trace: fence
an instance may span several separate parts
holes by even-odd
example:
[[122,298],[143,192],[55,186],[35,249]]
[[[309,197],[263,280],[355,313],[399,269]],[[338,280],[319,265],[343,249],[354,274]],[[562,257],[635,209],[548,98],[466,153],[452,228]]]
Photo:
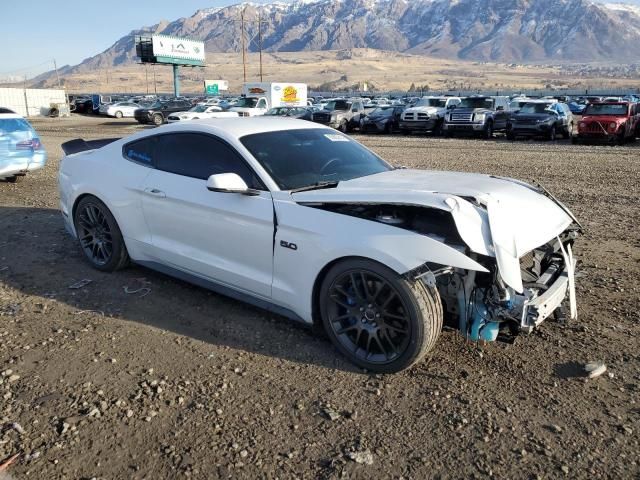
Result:
[[66,104],[66,95],[64,90],[43,89],[0,88],[0,106],[8,108],[23,116],[39,116],[48,115],[53,102],[62,105]]

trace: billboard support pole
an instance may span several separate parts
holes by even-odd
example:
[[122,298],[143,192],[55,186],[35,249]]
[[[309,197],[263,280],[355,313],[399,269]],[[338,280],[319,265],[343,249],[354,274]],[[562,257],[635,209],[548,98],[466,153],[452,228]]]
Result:
[[174,92],[174,97],[179,97],[180,93],[180,87],[179,70],[180,72],[179,65],[174,64],[173,67]]

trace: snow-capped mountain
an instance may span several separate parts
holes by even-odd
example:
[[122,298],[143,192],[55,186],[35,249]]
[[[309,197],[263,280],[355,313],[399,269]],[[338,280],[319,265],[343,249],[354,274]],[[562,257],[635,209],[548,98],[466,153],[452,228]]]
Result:
[[118,40],[112,47],[74,67],[66,67],[66,72],[118,65],[135,61],[134,35],[152,32],[203,39],[209,52],[241,51],[241,33],[240,12],[244,8],[249,51],[258,51],[258,18],[262,20],[262,47],[268,51],[332,50],[354,48],[368,48],[483,61],[524,62],[553,60],[558,61],[581,61],[616,60],[628,63],[640,60],[640,7],[626,4],[604,4],[586,0],[329,0],[299,1],[289,3],[279,2],[268,4],[247,3],[218,8],[201,9],[189,17],[144,28]]

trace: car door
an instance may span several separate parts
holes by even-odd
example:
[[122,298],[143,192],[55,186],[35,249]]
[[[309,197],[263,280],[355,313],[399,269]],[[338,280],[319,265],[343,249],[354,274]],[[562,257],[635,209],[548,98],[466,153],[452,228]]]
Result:
[[[227,143],[212,135],[188,132],[159,135],[154,162],[155,169],[146,180],[144,189],[143,212],[150,231],[152,256],[160,263],[241,291],[269,299],[271,294],[274,218],[271,194],[237,152]],[[238,173],[250,187],[261,191],[256,196],[208,191],[205,184],[210,174]]]
[[494,129],[499,130],[506,129],[507,123],[507,119],[509,115],[507,111],[508,106],[506,101],[502,98],[495,98],[495,105],[496,109],[495,114],[495,120]]

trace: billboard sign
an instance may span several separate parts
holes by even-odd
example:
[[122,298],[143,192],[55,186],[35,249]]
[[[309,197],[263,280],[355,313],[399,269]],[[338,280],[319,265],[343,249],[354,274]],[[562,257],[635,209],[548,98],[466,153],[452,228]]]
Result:
[[220,91],[227,91],[229,88],[228,81],[224,80],[205,80],[204,82],[205,90],[205,94],[212,96],[218,95]]
[[156,63],[164,63],[184,65],[203,65],[205,61],[205,53],[204,42],[183,38],[164,35],[152,35],[153,56],[156,58]]

